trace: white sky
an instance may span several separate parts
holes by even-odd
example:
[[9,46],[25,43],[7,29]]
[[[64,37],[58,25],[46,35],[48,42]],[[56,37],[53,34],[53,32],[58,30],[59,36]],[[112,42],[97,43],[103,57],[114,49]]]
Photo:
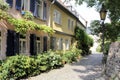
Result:
[[[83,5],[78,5],[74,4],[74,0],[73,1],[69,3],[72,5],[73,5],[73,6],[80,15],[88,22],[88,26],[89,26],[91,21],[94,20],[100,20],[99,12],[96,11],[94,7],[92,8],[88,8],[86,3],[81,4]],[[81,22],[85,25],[85,21],[84,20],[80,18]],[[110,22],[108,18],[104,21],[109,22]],[[65,0],[61,0],[63,1]]]

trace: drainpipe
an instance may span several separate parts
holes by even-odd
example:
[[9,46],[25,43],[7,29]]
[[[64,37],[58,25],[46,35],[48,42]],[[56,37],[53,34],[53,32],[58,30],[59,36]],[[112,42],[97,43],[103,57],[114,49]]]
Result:
[[16,6],[15,7],[16,3],[16,0],[13,0],[13,4],[12,9],[15,10]]
[[48,13],[49,17],[48,22],[48,26],[51,26],[51,13],[50,15],[51,11],[51,7],[55,2],[57,0],[53,0],[50,5],[49,10],[49,15]]

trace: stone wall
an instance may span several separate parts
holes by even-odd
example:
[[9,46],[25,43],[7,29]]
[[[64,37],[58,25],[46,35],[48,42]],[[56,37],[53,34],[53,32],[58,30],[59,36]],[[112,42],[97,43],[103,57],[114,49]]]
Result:
[[110,79],[115,80],[120,80],[120,42],[114,42],[116,43],[112,43],[110,46],[109,52],[107,60],[107,62],[105,70],[105,75],[107,76],[108,80],[112,80]]

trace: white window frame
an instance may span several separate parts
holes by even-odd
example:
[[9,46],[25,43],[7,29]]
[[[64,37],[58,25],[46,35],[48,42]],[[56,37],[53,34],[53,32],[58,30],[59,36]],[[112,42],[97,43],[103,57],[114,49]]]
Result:
[[[55,50],[56,46],[56,37],[51,37],[52,39],[50,48],[53,50]],[[52,47],[51,48],[51,46],[52,46]]]
[[[37,54],[41,52],[41,42],[40,40],[37,40],[37,45],[36,43],[37,49]],[[41,39],[40,36],[39,38]],[[39,47],[39,50],[38,48]],[[39,44],[40,44],[40,45],[39,45]]]
[[[42,11],[43,5],[43,1],[39,1],[41,2],[39,3],[35,1],[35,7],[34,16],[38,17],[38,18],[42,19],[43,15],[42,17],[43,13],[43,9]],[[39,13],[38,11],[39,9]]]
[[[47,3],[46,1],[43,1],[43,20],[47,20]],[[44,8],[44,2],[46,4],[46,8]],[[45,11],[46,13],[44,13],[44,9]]]
[[71,20],[69,18],[68,20],[68,28],[70,31],[71,24]]
[[0,34],[0,55],[2,52],[2,40],[1,31]]
[[58,41],[59,43],[58,48],[59,50],[63,50],[63,39],[61,38],[60,37]]
[[69,50],[70,46],[70,41],[67,39],[65,40],[66,50]]
[[74,21],[72,19],[68,18],[68,28],[69,30],[74,31]]
[[[21,6],[21,10],[28,11],[30,6],[29,1],[31,0],[21,0]],[[23,6],[25,8],[22,9]]]
[[[43,20],[47,20],[47,2],[43,0],[41,0],[39,4],[36,0],[35,3],[35,7],[34,16],[35,16]],[[45,7],[44,6],[44,2],[46,5],[46,9],[44,9]],[[39,11],[39,12],[38,13],[38,11]],[[44,12],[45,12],[45,13],[44,14]]]
[[[20,53],[26,53],[26,48],[27,50],[26,46],[27,48],[26,38],[22,39],[24,38],[20,38],[19,44],[20,43],[19,47],[21,47],[19,49]],[[24,43],[25,41],[25,48],[24,46],[23,42]]]
[[54,22],[58,24],[61,24],[61,14],[58,10],[54,10]]
[[72,19],[71,24],[71,31],[74,31],[74,21]]

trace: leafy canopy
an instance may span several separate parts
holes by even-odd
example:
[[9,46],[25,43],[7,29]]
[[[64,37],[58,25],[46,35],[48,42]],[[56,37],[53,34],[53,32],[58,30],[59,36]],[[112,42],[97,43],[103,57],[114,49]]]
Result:
[[[120,31],[119,33],[120,29],[120,22],[115,23],[117,24],[106,23],[104,27],[104,32],[105,32],[104,36],[105,34],[105,39],[108,40],[112,41],[112,42],[117,40],[117,39],[120,35]],[[91,27],[90,28],[93,35],[98,35],[98,37],[101,32],[102,34],[103,29],[100,23],[101,22],[97,20],[93,20],[95,21],[92,21],[90,25]]]

